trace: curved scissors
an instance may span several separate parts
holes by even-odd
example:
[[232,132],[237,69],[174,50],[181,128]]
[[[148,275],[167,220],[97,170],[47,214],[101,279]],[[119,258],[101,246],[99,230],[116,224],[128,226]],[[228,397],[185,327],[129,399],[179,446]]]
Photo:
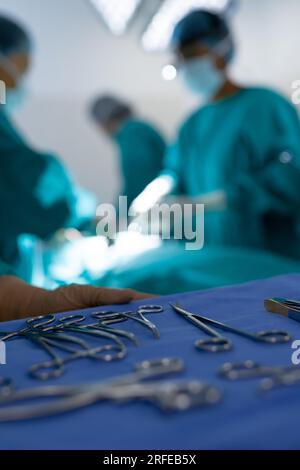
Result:
[[213,338],[209,339],[199,340],[195,343],[196,348],[203,351],[216,353],[217,352],[223,352],[231,350],[233,345],[231,341],[217,332],[217,331],[210,326],[213,326],[220,329],[254,341],[266,344],[278,344],[290,342],[291,338],[289,334],[283,331],[273,330],[256,333],[252,333],[232,327],[229,325],[189,312],[185,310],[177,304],[170,304],[173,309],[207,334]]
[[155,305],[146,305],[138,308],[139,309],[135,312],[130,311],[126,312],[96,312],[92,314],[92,317],[100,320],[104,318],[106,314],[113,316],[111,315],[115,315],[114,321],[117,323],[118,316],[123,322],[125,318],[126,319],[130,319],[139,323],[151,331],[158,340],[160,337],[160,333],[158,329],[154,323],[147,319],[145,315],[158,313],[162,313],[165,309],[161,306]]

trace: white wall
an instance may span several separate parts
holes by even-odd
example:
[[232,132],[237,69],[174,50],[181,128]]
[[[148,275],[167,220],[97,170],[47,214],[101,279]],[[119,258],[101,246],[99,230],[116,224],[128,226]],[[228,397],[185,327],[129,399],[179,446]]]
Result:
[[[81,183],[96,192],[101,200],[112,200],[119,185],[119,178],[117,160],[113,147],[97,134],[87,115],[87,105],[96,93],[113,90],[128,99],[145,115],[155,122],[171,137],[193,101],[183,90],[180,83],[166,83],[160,78],[161,67],[168,59],[168,54],[145,54],[138,39],[146,19],[141,15],[130,34],[120,39],[111,36],[86,0],[0,0],[0,13],[9,13],[22,20],[31,30],[36,41],[35,58],[29,84],[31,95],[27,105],[16,118],[20,125],[35,145],[42,149],[55,151],[66,162]],[[238,45],[238,57],[233,69],[234,75],[245,82],[269,84],[290,95],[291,82],[300,76],[297,45],[299,41],[298,24],[300,17],[300,0],[241,0],[241,7],[233,22]]]

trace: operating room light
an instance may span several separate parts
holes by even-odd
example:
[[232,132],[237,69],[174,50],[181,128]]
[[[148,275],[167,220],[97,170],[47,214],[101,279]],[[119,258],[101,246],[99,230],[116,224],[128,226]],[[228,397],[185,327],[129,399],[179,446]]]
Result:
[[177,75],[177,70],[175,66],[170,64],[169,65],[165,65],[162,70],[162,76],[165,81],[172,81],[176,79]]
[[149,51],[161,50],[166,48],[168,46],[174,28],[178,21],[184,17],[190,10],[197,8],[203,8],[215,11],[222,11],[231,4],[231,0],[166,0],[153,18],[149,26],[143,36],[142,42],[145,49]]
[[112,33],[116,35],[122,35],[126,30],[129,22],[135,13],[138,7],[142,0],[90,0],[93,5],[102,16]]

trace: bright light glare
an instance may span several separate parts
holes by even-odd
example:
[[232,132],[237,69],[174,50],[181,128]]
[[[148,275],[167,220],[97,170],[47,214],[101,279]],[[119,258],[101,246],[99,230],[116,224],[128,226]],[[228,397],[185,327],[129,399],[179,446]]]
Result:
[[177,71],[176,66],[168,64],[170,65],[165,65],[162,70],[162,76],[164,80],[168,81],[172,81],[176,79],[177,75]]
[[147,186],[143,193],[136,198],[131,207],[131,209],[136,215],[145,213],[149,210],[156,204],[165,196],[172,191],[174,184],[174,179],[169,176],[162,176],[157,178],[151,183]]
[[116,35],[122,35],[126,30],[129,22],[133,16],[142,0],[90,0],[102,16],[111,31]]
[[146,50],[151,51],[165,49],[169,43],[175,26],[190,10],[197,8],[203,8],[215,11],[221,11],[228,7],[231,0],[166,0],[162,6],[153,18],[148,28],[144,34],[142,41]]

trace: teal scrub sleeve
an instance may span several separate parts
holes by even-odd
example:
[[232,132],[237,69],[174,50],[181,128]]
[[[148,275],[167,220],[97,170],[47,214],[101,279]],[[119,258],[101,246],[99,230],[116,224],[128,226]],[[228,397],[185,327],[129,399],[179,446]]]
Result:
[[178,195],[186,194],[186,188],[184,182],[184,170],[183,166],[184,162],[184,148],[186,144],[185,141],[185,126],[183,126],[175,143],[172,145],[170,147],[166,154],[164,161],[164,168],[162,172],[161,171],[161,176],[168,176],[172,178],[174,182],[174,188],[171,194]]
[[121,167],[124,183],[123,190],[123,194],[127,196],[130,204],[144,189],[147,185],[159,175],[162,169],[166,145],[163,139],[155,129],[145,123],[137,121],[130,121],[125,124],[116,137],[120,149],[121,163]]
[[35,235],[41,238],[46,238],[54,233],[64,225],[70,216],[70,208],[68,202],[63,199],[57,202],[50,207],[45,207],[34,193],[34,190],[38,183],[40,177],[46,169],[45,160],[24,146],[14,147],[14,151],[11,154],[7,152],[4,158],[10,159],[10,164],[5,166],[1,164],[0,185],[0,195],[1,205],[0,209],[1,219],[6,221],[1,231],[1,238],[7,238],[24,233]]
[[252,206],[252,211],[261,214],[274,211],[283,215],[294,215],[300,208],[300,126],[298,114],[292,106],[283,98],[275,94],[271,94],[272,99],[265,103],[261,108],[256,110],[256,114],[248,116],[253,123],[251,126],[247,126],[247,132],[239,139],[236,153],[237,157],[235,171],[235,182],[228,185],[227,191],[230,203],[245,206]]
[[1,200],[0,211],[1,219],[6,221],[1,231],[0,238],[8,240],[19,234],[26,233],[38,236],[42,238],[50,236],[57,230],[62,227],[70,215],[70,208],[68,202],[64,198],[58,201],[50,207],[45,207],[42,201],[38,197],[35,191],[43,174],[47,171],[50,157],[35,151],[30,148],[22,138],[21,135],[12,123],[9,117],[5,112],[0,111],[0,202]]
[[68,218],[65,222],[62,227],[72,227],[77,228],[89,221],[95,218],[96,210],[97,206],[95,197],[89,192],[78,185],[72,180],[71,176],[63,165],[58,159],[51,156],[45,156],[47,164],[45,170],[39,179],[36,187],[34,193],[37,198],[45,209],[50,209],[61,201],[65,201],[69,209],[70,214]]

